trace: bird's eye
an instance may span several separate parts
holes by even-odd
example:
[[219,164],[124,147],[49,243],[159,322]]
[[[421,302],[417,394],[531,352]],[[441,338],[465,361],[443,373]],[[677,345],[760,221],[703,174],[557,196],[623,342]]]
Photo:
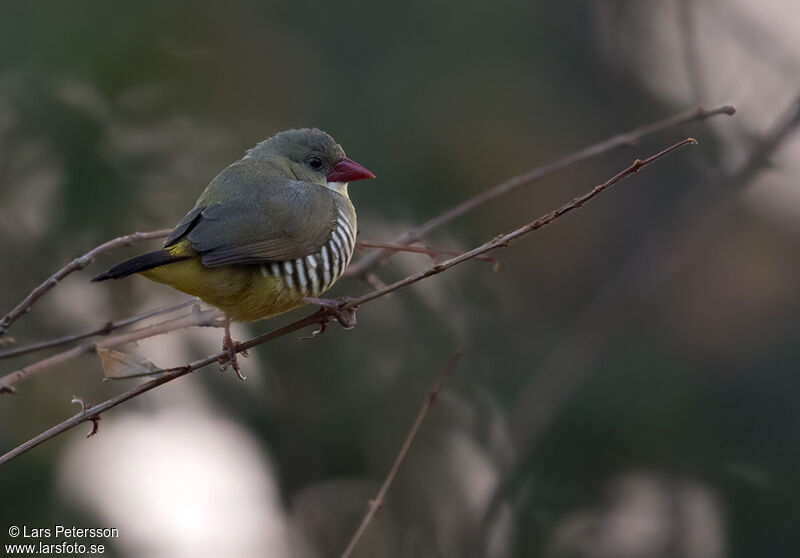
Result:
[[310,157],[309,157],[307,161],[310,166],[315,169],[318,169],[322,167],[322,161],[319,157],[314,156]]

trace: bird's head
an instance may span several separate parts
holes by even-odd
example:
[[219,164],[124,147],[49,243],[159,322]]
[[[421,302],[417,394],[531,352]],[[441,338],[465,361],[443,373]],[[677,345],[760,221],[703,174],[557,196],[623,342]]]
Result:
[[343,149],[329,134],[317,129],[293,129],[279,133],[260,143],[248,152],[247,157],[258,158],[269,158],[278,166],[286,170],[290,177],[301,181],[315,183],[346,194],[346,184],[352,181],[373,178],[374,174],[356,162],[346,157]]

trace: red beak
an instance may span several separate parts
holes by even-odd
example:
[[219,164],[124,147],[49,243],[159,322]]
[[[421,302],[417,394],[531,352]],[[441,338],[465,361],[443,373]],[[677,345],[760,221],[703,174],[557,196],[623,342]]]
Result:
[[349,158],[345,157],[336,163],[331,171],[327,176],[327,182],[349,182],[357,180],[375,178],[375,175],[364,167]]

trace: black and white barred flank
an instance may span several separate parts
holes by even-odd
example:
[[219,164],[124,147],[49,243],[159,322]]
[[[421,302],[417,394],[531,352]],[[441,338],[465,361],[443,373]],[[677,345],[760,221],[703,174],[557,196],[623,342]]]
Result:
[[323,244],[319,252],[298,259],[261,265],[261,272],[264,277],[272,276],[283,279],[287,287],[306,296],[318,296],[327,290],[340,278],[351,259],[355,248],[356,228],[355,217],[352,221],[342,209],[338,209],[338,215],[335,225],[327,242]]

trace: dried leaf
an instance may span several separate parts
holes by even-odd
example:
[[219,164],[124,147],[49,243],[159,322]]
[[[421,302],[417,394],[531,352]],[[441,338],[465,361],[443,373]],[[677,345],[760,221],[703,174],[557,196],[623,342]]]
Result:
[[97,347],[97,353],[100,358],[106,379],[113,380],[155,375],[163,370],[162,369],[146,359],[111,349],[102,347]]

